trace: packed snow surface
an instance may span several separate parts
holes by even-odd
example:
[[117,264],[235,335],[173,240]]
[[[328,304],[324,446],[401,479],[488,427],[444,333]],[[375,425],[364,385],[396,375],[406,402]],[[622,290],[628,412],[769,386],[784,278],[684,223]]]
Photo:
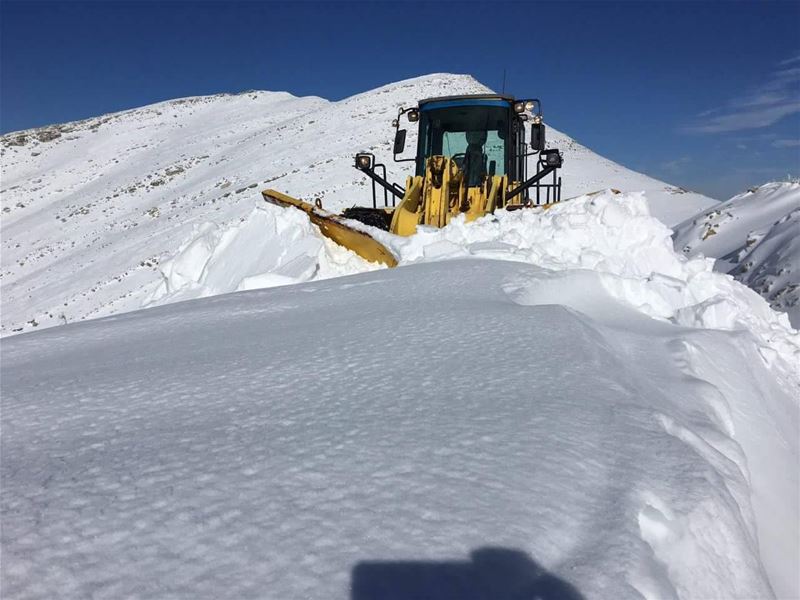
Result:
[[[0,138],[2,161],[0,204],[2,307],[0,334],[5,335],[113,314],[182,298],[163,287],[161,263],[170,259],[204,226],[209,239],[247,218],[262,189],[271,187],[308,200],[319,198],[329,211],[372,203],[367,177],[352,167],[354,153],[369,150],[387,163],[389,179],[403,184],[412,167],[391,161],[392,121],[400,106],[410,107],[422,98],[490,90],[467,75],[434,74],[384,86],[337,102],[315,97],[298,98],[286,93],[253,91],[241,94],[185,98],[78,122],[9,134]],[[654,214],[671,226],[712,205],[714,201],[627,169],[596,154],[569,137],[548,126],[549,145],[561,149],[566,160],[563,172],[564,197],[610,187],[626,191],[646,191]],[[298,263],[275,275],[296,278],[303,266]],[[410,127],[407,148],[415,147],[416,132]],[[288,257],[269,256],[265,261],[287,263]],[[294,249],[302,256],[316,251],[308,247]]]
[[[543,210],[506,212],[406,238],[383,237],[403,266],[320,281],[333,270],[359,269],[358,259],[326,244],[290,209],[256,205],[235,225],[198,226],[179,251],[161,266],[162,282],[151,302],[173,295],[176,300],[293,281],[303,283],[180,302],[3,340],[2,383],[2,586],[8,598],[84,597],[299,598],[675,598],[789,598],[798,596],[800,341],[798,333],[755,292],[712,268],[713,260],[675,254],[669,228],[650,216],[644,195],[606,192]],[[285,256],[269,253],[276,239],[287,242]],[[246,248],[237,271],[225,265]],[[259,248],[252,231],[267,230]]]
[[703,255],[717,259],[716,270],[728,273],[758,292],[776,309],[786,311],[795,327],[800,326],[800,182],[777,182],[764,185],[737,196],[679,224],[675,230],[675,246],[689,256]]

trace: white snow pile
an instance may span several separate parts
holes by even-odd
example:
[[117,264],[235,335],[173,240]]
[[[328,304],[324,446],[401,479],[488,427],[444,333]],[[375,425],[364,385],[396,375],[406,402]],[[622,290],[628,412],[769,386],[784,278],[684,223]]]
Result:
[[764,185],[734,197],[676,226],[675,231],[675,246],[689,256],[704,256],[716,258],[716,270],[730,274],[762,295],[773,308],[786,312],[795,327],[800,326],[800,182],[777,182]]
[[246,217],[232,224],[220,226],[210,222],[198,226],[176,256],[159,266],[164,280],[146,301],[146,306],[237,291],[268,287],[363,272],[379,268],[321,235],[305,214],[297,210],[282,210],[270,205],[256,208]]
[[[387,600],[430,598],[450,600],[714,599],[794,598],[798,589],[798,379],[764,348],[764,337],[792,334],[759,314],[741,322],[764,331],[697,328],[645,315],[696,294],[694,279],[735,299],[701,301],[690,310],[701,320],[725,313],[738,322],[737,301],[748,302],[759,313],[765,301],[733,280],[701,269],[707,263],[670,257],[666,241],[635,197],[621,203],[602,197],[582,202],[595,218],[580,225],[580,213],[566,205],[548,213],[508,214],[479,224],[455,226],[415,248],[454,256],[453,239],[478,231],[467,252],[541,257],[541,261],[577,267],[553,271],[522,262],[467,258],[419,263],[346,277],[177,303],[7,338],[0,367],[2,429],[0,575],[4,598],[245,598]],[[499,247],[490,232],[504,227],[521,232],[536,220],[553,224],[550,253],[529,242],[518,252]],[[639,245],[608,235],[591,258],[579,258],[592,233],[635,226]],[[643,275],[662,264],[670,273]]]
[[[389,179],[402,184],[413,166],[391,162],[392,120],[401,106],[409,107],[425,97],[488,92],[488,88],[468,75],[434,74],[386,85],[333,103],[318,97],[298,98],[286,93],[261,91],[180,99],[95,118],[0,136],[0,281],[2,285],[0,331],[2,336],[138,309],[154,296],[167,297],[159,265],[174,256],[203,222],[224,229],[248,217],[263,188],[274,188],[303,199],[320,199],[333,213],[349,206],[371,204],[370,181],[353,167],[353,155],[366,150],[387,161]],[[715,203],[712,199],[660,182],[600,156],[548,124],[548,143],[564,152],[563,193],[564,198],[604,188],[647,192],[653,214],[671,226]],[[407,149],[415,147],[416,132],[410,128]],[[294,266],[285,275],[294,278]]]
[[[468,224],[460,217],[441,229],[422,227],[416,235],[407,238],[393,235],[352,221],[353,225],[368,231],[394,252],[401,265],[471,256],[530,263],[554,271],[577,269],[593,271],[609,293],[646,315],[689,327],[750,331],[760,340],[765,359],[780,356],[800,373],[800,336],[792,329],[786,315],[773,311],[756,293],[726,275],[713,272],[714,261],[700,257],[688,259],[674,252],[671,230],[651,216],[643,193],[615,194],[609,191],[564,202],[549,209],[501,211]],[[183,246],[183,250],[161,267],[165,282],[149,300],[149,305],[236,291],[325,278],[377,268],[345,249],[326,241],[301,211],[265,203],[253,209],[247,219],[223,229],[206,223]]]

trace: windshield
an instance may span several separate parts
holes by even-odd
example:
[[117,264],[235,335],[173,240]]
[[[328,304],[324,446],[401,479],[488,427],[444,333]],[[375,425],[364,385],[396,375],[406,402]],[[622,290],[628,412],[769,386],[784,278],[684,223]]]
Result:
[[422,109],[420,117],[420,131],[417,168],[417,175],[423,175],[425,160],[434,155],[443,155],[456,161],[463,170],[468,171],[469,185],[479,185],[484,175],[505,175],[507,153],[506,142],[508,127],[508,108],[504,106],[473,105],[469,106],[451,106],[439,108]]

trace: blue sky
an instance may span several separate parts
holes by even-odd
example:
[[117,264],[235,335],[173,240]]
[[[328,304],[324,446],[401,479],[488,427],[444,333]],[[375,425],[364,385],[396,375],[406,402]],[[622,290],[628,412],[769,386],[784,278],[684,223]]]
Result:
[[596,151],[631,168],[723,199],[749,186],[800,173],[800,2],[622,2],[508,3],[490,2],[375,3],[114,1],[87,3],[1,0],[0,7],[0,129],[4,132],[87,117],[176,97],[253,89],[286,90],[297,95],[316,95],[335,100],[397,80],[433,72],[469,73],[485,84],[499,90],[505,68],[508,93],[541,97],[547,121]]

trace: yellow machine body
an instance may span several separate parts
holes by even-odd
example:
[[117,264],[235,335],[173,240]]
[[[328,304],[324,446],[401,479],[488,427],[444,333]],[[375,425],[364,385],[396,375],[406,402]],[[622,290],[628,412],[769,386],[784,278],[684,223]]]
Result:
[[425,176],[408,177],[405,195],[394,210],[389,231],[395,234],[406,236],[414,234],[419,224],[437,227],[445,227],[453,217],[464,214],[467,221],[471,221],[494,211],[508,186],[506,176],[486,177],[481,185],[467,188],[463,172],[455,161],[443,156],[434,156],[427,160]]
[[[561,165],[562,155],[555,149],[546,150],[539,100],[517,100],[507,96],[485,94],[436,98],[420,101],[417,108],[401,109],[394,124],[396,131],[394,150],[395,161],[415,161],[416,174],[407,178],[405,188],[388,182],[384,165],[375,163],[373,154],[360,153],[355,156],[355,167],[373,180],[373,207],[351,207],[338,216],[323,210],[321,205],[303,201],[274,190],[263,190],[264,199],[272,203],[303,210],[324,235],[367,260],[393,267],[398,263],[394,254],[371,233],[370,225],[399,236],[413,235],[419,226],[443,227],[461,214],[469,222],[502,208],[509,210],[532,206],[547,207],[560,200],[561,183],[555,172]],[[417,158],[401,158],[407,130],[398,128],[400,119],[404,114],[410,123],[419,123]],[[527,156],[539,155],[535,176],[527,178]],[[377,207],[375,183],[384,188],[384,207]],[[531,112],[530,145],[526,141],[526,111]],[[537,190],[537,202],[528,198],[528,188]],[[552,174],[552,183],[542,183],[543,178]],[[539,193],[546,190],[544,202],[539,201]],[[397,200],[388,205],[388,193]]]
[[[391,218],[389,232],[395,235],[408,236],[415,234],[419,225],[444,227],[455,217],[463,214],[468,222],[493,212],[502,205],[503,197],[510,186],[506,176],[487,177],[482,186],[466,187],[463,175],[455,161],[440,155],[429,158],[425,176],[408,176],[405,194],[396,206],[377,210],[385,211]],[[310,219],[326,237],[351,250],[366,260],[392,267],[397,266],[397,260],[388,248],[346,218],[326,211],[320,206],[291,197],[278,191],[269,189],[262,192],[265,200],[277,205],[297,208],[308,214]],[[522,205],[511,205],[506,208],[522,208]],[[540,208],[547,208],[553,204],[543,204]]]

